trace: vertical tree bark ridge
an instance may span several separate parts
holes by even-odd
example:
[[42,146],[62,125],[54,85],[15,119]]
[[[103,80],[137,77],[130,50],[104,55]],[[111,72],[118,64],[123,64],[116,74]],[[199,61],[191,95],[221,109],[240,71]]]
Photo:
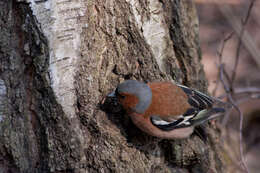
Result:
[[[206,81],[200,61],[201,56],[198,42],[198,23],[195,8],[191,1],[139,1],[135,0],[123,1],[116,0],[108,1],[97,0],[93,1],[81,0],[69,8],[71,1],[36,1],[31,6],[35,9],[44,11],[31,11],[28,3],[3,0],[0,5],[4,9],[0,11],[0,62],[0,168],[6,172],[126,172],[225,172],[221,158],[217,131],[206,126],[208,141],[204,142],[196,133],[186,140],[161,140],[149,136],[142,132],[133,125],[129,118],[120,112],[116,114],[107,114],[100,109],[99,105],[104,96],[114,88],[120,82],[128,78],[146,81],[167,80],[174,80],[198,88],[205,91]],[[46,17],[42,16],[46,13],[41,6],[48,7]],[[66,66],[60,67],[59,62]],[[37,23],[36,18],[42,23]],[[43,26],[43,32],[39,26]],[[65,69],[71,70],[65,73]]]
[[169,27],[170,32],[170,36],[174,43],[173,47],[176,54],[176,58],[178,59],[179,66],[182,72],[183,83],[190,86],[194,87],[199,88],[206,91],[206,86],[207,87],[205,79],[205,75],[202,66],[200,62],[201,58],[200,46],[199,41],[199,24],[197,16],[196,9],[194,5],[191,1],[179,1],[177,0],[170,4],[169,3],[165,3],[164,9],[168,12],[167,19],[168,17],[167,24]]
[[48,72],[49,60],[47,40],[43,37],[42,32],[37,26],[28,4],[5,1],[1,1],[1,26],[0,48],[1,72],[0,78],[7,92],[0,96],[6,98],[5,107],[5,114],[2,114],[2,120],[0,123],[0,167],[5,172],[22,172],[26,173],[35,172],[48,172],[72,170],[80,166],[78,162],[81,158],[81,148],[78,140],[71,127],[71,123],[65,116],[62,108],[57,102],[50,84]]

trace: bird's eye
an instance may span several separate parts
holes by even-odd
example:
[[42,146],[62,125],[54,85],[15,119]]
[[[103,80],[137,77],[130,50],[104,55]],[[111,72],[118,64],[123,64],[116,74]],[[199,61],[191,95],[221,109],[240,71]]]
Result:
[[122,99],[124,99],[126,96],[119,93],[117,88],[115,91],[116,96]]

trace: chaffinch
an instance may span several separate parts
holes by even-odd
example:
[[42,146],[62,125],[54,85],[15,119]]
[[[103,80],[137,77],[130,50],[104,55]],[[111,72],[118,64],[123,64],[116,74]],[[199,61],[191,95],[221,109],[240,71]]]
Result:
[[146,84],[135,80],[127,80],[119,84],[114,92],[108,95],[110,97],[116,97],[118,101],[123,107],[131,118],[134,124],[143,131],[153,136],[170,139],[185,138],[192,134],[195,126],[215,117],[216,113],[221,113],[225,112],[225,108],[231,107],[229,105],[195,90],[182,85],[176,84],[169,82],[154,82]]

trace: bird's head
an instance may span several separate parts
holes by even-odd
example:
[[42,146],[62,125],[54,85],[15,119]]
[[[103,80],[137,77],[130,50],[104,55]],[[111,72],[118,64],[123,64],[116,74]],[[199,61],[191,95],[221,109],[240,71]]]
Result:
[[115,97],[119,100],[118,101],[123,107],[126,111],[130,111],[135,112],[141,114],[143,114],[147,109],[150,105],[152,100],[152,93],[150,87],[146,84],[145,83],[134,80],[127,80],[122,83],[119,84],[114,92],[108,95],[110,97]]

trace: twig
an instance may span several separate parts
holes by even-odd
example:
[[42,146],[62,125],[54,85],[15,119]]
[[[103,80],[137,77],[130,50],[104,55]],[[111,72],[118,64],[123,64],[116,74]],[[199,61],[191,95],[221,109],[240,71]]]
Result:
[[[217,66],[222,63],[223,53],[226,43],[232,38],[233,34],[233,32],[232,32],[226,36],[221,43],[223,44],[220,44],[220,47],[218,51],[217,50],[217,55],[219,58],[219,63],[218,61]],[[215,96],[216,96],[216,92],[218,88],[220,82],[219,77],[216,82],[215,88],[213,90],[212,95]],[[221,71],[218,71],[218,75],[220,72]],[[218,68],[219,70],[219,67]]]
[[[234,87],[234,83],[236,76],[240,55],[240,50],[242,43],[244,44],[251,54],[256,62],[258,62],[258,66],[260,67],[260,61],[255,57],[259,57],[256,53],[259,49],[255,49],[255,45],[253,45],[251,49],[247,44],[251,38],[245,30],[245,26],[247,23],[251,13],[253,7],[256,0],[252,0],[247,11],[247,13],[245,19],[239,24],[237,19],[236,18],[232,13],[229,7],[225,6],[219,6],[220,10],[229,20],[228,20],[231,24],[236,33],[238,34],[239,38],[237,49],[236,48],[235,60],[231,76],[230,78],[224,67],[224,64],[222,64],[223,54],[224,46],[225,48],[226,39],[223,40],[222,46],[220,50],[220,52],[218,52],[219,62],[219,80],[222,84],[226,94],[228,100],[239,114],[239,148],[242,168],[248,173],[249,171],[245,162],[243,148],[243,137],[242,133],[243,127],[243,113],[238,106],[238,103],[235,102],[233,98],[234,92],[235,94]],[[243,90],[236,90],[236,92],[241,93],[255,93],[259,91],[258,88],[254,88],[250,87],[252,88],[247,88]],[[222,121],[222,125],[226,124],[228,120],[231,110],[226,113],[226,115]],[[255,97],[257,98],[260,96],[256,94]],[[216,86],[215,90],[218,87]],[[216,92],[214,89],[214,93]]]
[[242,43],[242,39],[245,29],[245,27],[247,23],[251,13],[253,6],[255,2],[255,0],[252,0],[247,11],[247,12],[246,16],[244,20],[242,20],[241,28],[240,32],[238,36],[239,37],[238,44],[236,51],[235,61],[234,66],[232,72],[230,84],[230,89],[233,90],[234,81],[236,77],[236,74],[239,60],[240,56],[240,51]]
[[243,142],[242,144],[243,138],[242,134],[243,124],[243,113],[239,108],[234,101],[230,92],[230,88],[228,86],[225,82],[223,78],[223,69],[224,67],[222,63],[220,66],[220,80],[222,83],[225,90],[227,94],[228,99],[229,101],[237,111],[239,114],[240,119],[239,128],[239,135],[240,151],[241,163],[244,169],[247,173],[249,173],[248,169],[246,165],[243,153]]
[[259,93],[260,92],[260,88],[256,87],[248,87],[244,88],[236,88],[233,90],[234,94],[238,94],[251,93]]
[[[222,3],[221,5],[218,3],[216,3],[220,0],[213,0],[217,5],[219,9],[224,16],[230,24],[238,36],[241,32],[242,27],[237,18],[233,13],[232,9],[227,5]],[[260,66],[260,57],[259,59],[260,52],[250,34],[245,30],[243,34],[243,35],[242,39],[241,39],[244,46],[248,51],[251,55],[251,57],[256,63],[259,68]],[[254,6],[255,0],[252,0],[249,7],[250,8],[249,11]],[[251,8],[250,7],[251,6],[252,6]]]
[[253,99],[260,99],[260,94],[252,94],[248,97],[243,97],[242,99],[236,100],[236,104],[238,105]]
[[[251,94],[247,97],[243,97],[242,99],[236,100],[236,105],[238,106],[243,103],[253,99],[260,99],[260,94],[254,93],[252,94]],[[232,109],[228,110],[227,111],[225,114],[225,115],[222,120],[222,124],[220,124],[224,127],[225,127],[228,121],[228,118],[230,114],[232,111]],[[226,95],[222,95],[221,98],[227,97],[227,93]]]
[[[250,94],[250,97],[254,99],[257,99],[260,92],[260,88],[256,87],[246,87],[244,88],[233,88],[232,92],[233,96],[238,96],[244,94]],[[218,99],[222,99],[227,97],[227,96],[226,92],[225,94],[223,94],[217,97]]]

